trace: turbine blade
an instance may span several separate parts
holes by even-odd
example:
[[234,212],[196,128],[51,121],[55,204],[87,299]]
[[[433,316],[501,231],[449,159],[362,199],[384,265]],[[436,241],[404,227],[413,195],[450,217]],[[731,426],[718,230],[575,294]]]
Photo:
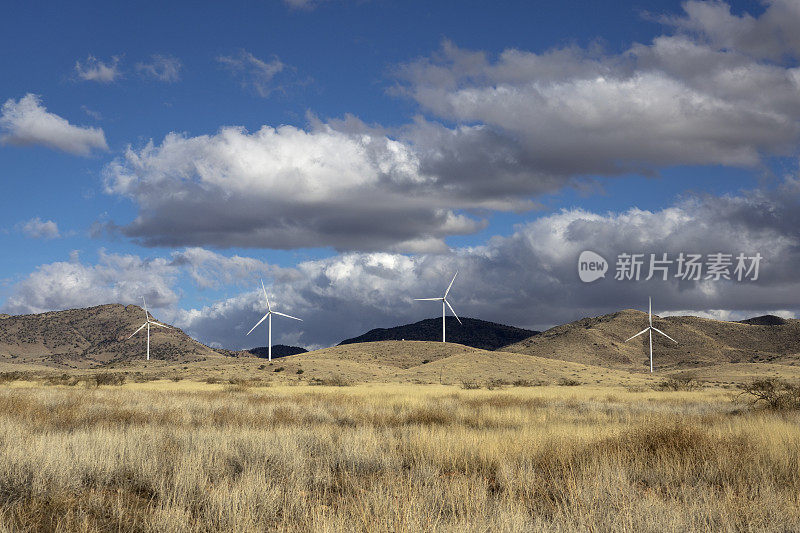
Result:
[[282,313],[273,311],[272,314],[278,315],[292,319],[299,320],[297,321],[302,321],[302,319],[292,316]]
[[263,283],[263,279],[261,279],[261,283],[263,292],[267,302],[268,307],[268,311],[271,311],[271,307],[269,299],[266,292],[265,287]]
[[652,297],[649,297],[649,313],[648,311],[649,318],[649,322],[652,327]]
[[653,330],[661,334],[671,340],[677,344],[678,344],[678,342],[662,331],[654,327],[652,327]]
[[272,312],[269,312],[263,316],[251,329],[246,335],[247,336],[248,335],[266,319],[271,313]]
[[463,324],[451,305],[450,304],[446,299],[442,300],[447,304],[448,307],[451,311],[460,324],[463,325]]
[[444,299],[442,298],[417,298],[412,300],[419,301],[441,301]]
[[146,301],[144,296],[142,296],[143,300],[143,305],[146,317],[146,320],[149,320],[148,309],[147,311]]
[[144,324],[128,337],[128,339],[132,338],[135,334],[142,330],[147,324],[146,322],[145,324]]
[[458,271],[457,270],[453,277],[450,284],[447,289],[445,293],[444,298],[448,295],[451,288],[458,273]]
[[171,326],[169,326],[153,321],[148,322],[153,325],[165,328],[172,329]]
[[650,328],[648,327],[643,330],[635,335],[627,339],[625,342],[627,342],[632,339],[647,332]]

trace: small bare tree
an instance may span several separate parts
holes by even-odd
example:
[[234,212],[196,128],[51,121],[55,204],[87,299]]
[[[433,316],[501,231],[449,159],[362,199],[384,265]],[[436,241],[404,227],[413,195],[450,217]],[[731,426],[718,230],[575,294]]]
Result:
[[786,381],[770,378],[753,381],[749,383],[739,385],[740,391],[740,397],[745,397],[752,406],[763,406],[769,409],[776,410],[800,409],[800,385],[795,385]]

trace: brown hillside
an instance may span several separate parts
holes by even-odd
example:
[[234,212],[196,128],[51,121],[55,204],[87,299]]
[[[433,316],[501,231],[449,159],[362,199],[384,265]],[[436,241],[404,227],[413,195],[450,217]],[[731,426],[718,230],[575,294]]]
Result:
[[379,341],[338,346],[283,358],[272,363],[281,366],[286,377],[296,375],[298,370],[303,370],[304,379],[338,377],[355,381],[380,381],[438,383],[457,383],[474,380],[484,382],[492,380],[544,382],[555,384],[564,379],[576,379],[582,383],[621,382],[629,379],[627,373],[605,368],[499,351],[488,351],[456,344],[424,341]]
[[[654,316],[654,325],[678,341],[677,345],[654,332],[653,340],[655,368],[664,370],[686,368],[728,363],[745,363],[750,362],[792,364],[800,363],[800,320],[788,320],[778,325],[763,325],[721,321],[689,316],[663,318]],[[625,310],[613,314],[584,319],[550,329],[539,335],[505,347],[501,350],[555,359],[636,371],[649,369],[648,335],[644,334],[626,343],[624,341],[647,326],[647,313],[634,310]]]
[[[0,321],[0,359],[8,362],[51,365],[83,368],[101,365],[109,362],[143,358],[146,351],[146,331],[141,331],[133,339],[127,339],[145,320],[144,309],[134,305],[127,306],[113,304],[87,308],[28,315],[11,316]],[[178,329],[167,329],[151,327],[151,358],[181,362],[221,356],[211,349],[199,343]]]

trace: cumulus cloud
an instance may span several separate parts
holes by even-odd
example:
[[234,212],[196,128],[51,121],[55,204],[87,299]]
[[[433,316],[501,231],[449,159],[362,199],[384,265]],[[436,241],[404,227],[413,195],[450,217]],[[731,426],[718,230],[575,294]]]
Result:
[[36,217],[18,225],[19,229],[26,237],[40,239],[52,239],[59,238],[61,235],[57,223],[51,220],[47,220],[45,221],[38,217]]
[[[800,266],[800,180],[788,179],[777,188],[720,196],[692,196],[655,211],[632,208],[620,212],[598,213],[576,208],[550,213],[517,228],[513,235],[492,237],[482,245],[456,249],[447,254],[403,254],[388,252],[349,252],[303,262],[291,268],[273,266],[259,258],[222,254],[202,248],[189,248],[151,259],[102,252],[96,264],[82,263],[77,259],[44,265],[13,287],[4,308],[13,312],[28,312],[113,302],[133,303],[144,292],[162,317],[206,342],[233,348],[249,347],[264,342],[243,336],[264,311],[258,279],[263,277],[277,309],[305,319],[302,323],[288,323],[276,329],[276,342],[326,347],[375,327],[387,327],[438,315],[440,309],[412,298],[440,295],[455,270],[460,272],[450,297],[458,314],[525,327],[539,328],[632,307],[643,308],[651,295],[659,313],[689,313],[732,319],[773,312],[796,316],[799,310],[795,296],[800,288],[796,274]],[[716,253],[762,255],[758,281],[688,281],[672,276],[666,280],[616,281],[614,277],[616,258],[620,253],[665,254],[674,260],[680,252],[706,255]],[[583,250],[591,250],[608,259],[611,268],[606,278],[587,285],[579,280],[577,260]],[[178,287],[195,286],[208,305],[184,305]]]
[[[608,56],[577,48],[560,49],[538,54],[509,48],[493,60],[486,53],[463,50],[446,41],[438,54],[401,66],[399,92],[410,96],[432,115],[475,128],[474,135],[493,139],[505,148],[520,180],[534,180],[553,175],[564,182],[576,176],[621,174],[631,172],[652,173],[661,168],[677,165],[703,165],[756,166],[764,155],[794,153],[799,132],[800,102],[797,98],[800,78],[796,69],[757,60],[736,50],[723,50],[685,36],[661,36],[648,45],[636,44],[620,55]],[[441,164],[453,165],[446,157]]]
[[179,81],[182,67],[181,61],[177,57],[154,54],[149,63],[141,62],[136,64],[136,70],[144,76],[168,83],[173,83]]
[[275,89],[274,78],[287,67],[277,56],[273,56],[270,61],[265,61],[244,50],[240,50],[237,55],[227,56],[221,56],[217,58],[220,64],[234,74],[240,80],[242,87],[251,89],[262,97],[268,97]]
[[139,207],[138,219],[123,228],[123,233],[149,246],[199,245],[285,248],[333,246],[338,249],[391,249],[410,252],[445,251],[444,236],[474,232],[483,227],[483,222],[454,212],[456,206],[480,207],[482,201],[463,202],[456,191],[441,190],[433,178],[420,172],[418,157],[404,144],[379,134],[346,132],[318,122],[308,131],[285,125],[276,129],[266,126],[251,134],[240,128],[224,128],[216,134],[196,137],[169,134],[159,146],[151,143],[139,150],[128,148],[125,155],[105,168],[106,192],[131,197]]
[[87,81],[92,81],[100,83],[111,83],[122,77],[122,73],[120,69],[120,59],[116,56],[112,56],[110,62],[105,62],[98,59],[90,54],[84,62],[76,61],[74,69],[77,77],[82,80]]
[[[313,118],[307,129],[265,126],[253,133],[227,126],[214,135],[192,137],[170,134],[160,143],[132,149],[106,168],[107,192],[129,196],[139,207],[138,218],[123,227],[123,233],[146,245],[237,246],[279,248],[330,246],[339,250],[429,252],[447,252],[444,238],[481,230],[486,212],[528,210],[537,207],[537,197],[569,187],[592,187],[600,177],[637,173],[653,175],[668,167],[683,165],[720,165],[758,169],[769,157],[796,155],[800,134],[800,69],[785,57],[794,55],[794,34],[777,30],[795,15],[790,2],[773,0],[760,16],[733,15],[726,3],[687,2],[683,16],[665,20],[668,31],[645,44],[635,43],[619,54],[607,54],[595,48],[568,47],[537,53],[509,48],[496,57],[445,42],[437,53],[399,66],[393,92],[416,100],[423,112],[410,123],[393,129],[365,124],[353,116],[322,122]],[[277,58],[265,62],[244,50],[219,60],[263,97],[274,90],[274,78],[287,67]],[[753,50],[761,35],[775,29],[769,53]]]
[[30,93],[19,100],[9,99],[4,103],[0,117],[0,127],[5,133],[0,139],[5,143],[20,145],[30,145],[39,144],[78,155],[87,156],[95,149],[104,150],[108,148],[103,130],[99,128],[75,126],[71,124],[65,119],[55,114],[48,112],[41,102],[39,96]]
[[[411,299],[441,294],[456,268],[460,273],[452,292],[452,302],[459,314],[521,326],[540,328],[621,309],[646,306],[647,296],[653,296],[659,313],[673,314],[677,312],[728,319],[738,319],[769,312],[796,315],[798,308],[793,296],[800,287],[794,274],[800,266],[800,232],[793,220],[780,217],[795,211],[800,195],[795,182],[789,182],[769,196],[756,192],[730,197],[692,198],[659,211],[630,210],[602,215],[574,208],[549,215],[525,225],[508,237],[495,237],[482,246],[460,249],[449,255],[408,255],[385,253],[349,253],[299,264],[293,277],[273,278],[270,294],[280,309],[305,319],[300,330],[290,329],[282,340],[313,346],[326,346],[376,327],[387,327],[437,315],[440,309]],[[758,282],[669,281],[614,281],[613,276],[615,256],[623,252],[667,254],[674,258],[680,252],[690,253],[743,252],[764,255]],[[187,331],[227,346],[244,347],[251,341],[243,337],[263,305],[256,289],[198,309],[179,311],[177,320]],[[581,250],[596,250],[611,262],[611,276],[592,284],[583,284],[577,276],[577,260]],[[776,207],[769,216],[762,216],[767,206]]]
[[132,255],[109,254],[101,250],[96,265],[83,263],[73,254],[70,261],[58,262],[42,265],[15,286],[12,295],[5,301],[4,308],[7,312],[18,314],[35,313],[79,307],[85,307],[110,303],[138,303],[143,295],[156,308],[176,305],[179,298],[174,286],[176,273],[168,258],[145,259]]
[[735,15],[731,13],[731,6],[726,2],[689,0],[682,5],[686,15],[679,17],[667,17],[662,20],[680,29],[697,35],[717,48],[738,50],[758,58],[766,58],[774,60],[785,60],[800,57],[800,36],[796,30],[800,22],[800,6],[795,0],[765,0],[766,8],[762,16],[754,17],[749,14]]

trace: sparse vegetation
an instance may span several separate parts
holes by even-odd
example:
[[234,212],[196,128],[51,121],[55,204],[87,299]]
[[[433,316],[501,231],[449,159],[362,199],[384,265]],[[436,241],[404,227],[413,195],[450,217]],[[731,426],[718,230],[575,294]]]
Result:
[[581,385],[581,382],[573,378],[561,378],[558,383],[561,386],[577,386]]
[[684,373],[673,374],[657,384],[655,387],[657,390],[672,391],[688,391],[700,389],[702,387],[702,383],[697,379],[693,373],[686,372]]
[[106,385],[118,386],[125,383],[125,375],[121,373],[111,372],[102,372],[94,375],[94,381],[97,386]]
[[343,387],[352,386],[353,384],[349,381],[342,377],[337,375],[332,376],[327,378],[312,378],[309,382],[310,385],[319,386],[328,386]]
[[796,385],[783,380],[769,378],[752,381],[739,386],[741,392],[739,397],[744,399],[753,406],[773,410],[800,410],[800,385]]
[[465,390],[470,390],[479,389],[480,385],[477,381],[473,380],[462,380],[461,384],[461,388]]

